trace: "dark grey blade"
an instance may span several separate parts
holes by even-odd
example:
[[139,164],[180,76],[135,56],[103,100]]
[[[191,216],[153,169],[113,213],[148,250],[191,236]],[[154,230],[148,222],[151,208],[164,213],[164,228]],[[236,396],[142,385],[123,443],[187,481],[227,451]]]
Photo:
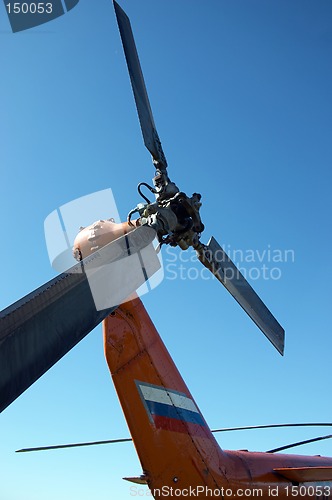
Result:
[[[141,227],[107,245],[64,273],[58,276],[2,311],[0,315],[0,411],[2,411],[93,329],[111,312],[116,309],[116,305],[97,310],[95,293],[91,286],[92,280],[95,287],[100,275],[104,275],[110,266],[122,267],[127,275],[133,273],[133,278],[123,277],[124,286],[121,282],[122,301],[137,288],[160,267],[158,259],[153,262],[155,252],[149,251],[149,261],[144,268],[141,257],[147,248],[153,248],[152,241],[156,233],[149,228]],[[134,260],[139,261],[140,274],[137,270],[137,264],[131,264]],[[119,273],[115,273],[119,284]],[[122,266],[123,260],[127,267]],[[117,293],[117,298],[121,295]]]
[[113,1],[118,24],[123,46],[127,64],[135,100],[144,141],[145,145],[152,155],[153,159],[165,168],[167,167],[167,162],[161,144],[155,125],[142,71],[130,23],[129,18],[116,1]]
[[72,448],[90,446],[100,445],[107,444],[112,444],[126,442],[130,442],[133,440],[130,438],[122,438],[118,439],[106,440],[101,441],[89,442],[66,444],[55,445],[40,447],[27,448],[18,450],[16,450],[16,453],[20,453],[38,451],[42,451],[58,449]]
[[311,423],[297,423],[275,424],[270,424],[250,426],[230,427],[226,428],[214,429],[210,431],[215,433],[219,432],[225,432],[243,430],[269,429],[273,428],[296,427],[314,427],[327,426],[332,427],[332,423],[320,422],[315,422]]
[[302,441],[296,442],[286,445],[276,448],[266,451],[266,453],[276,453],[280,451],[282,451],[295,447],[304,445],[323,440],[331,439],[332,435],[324,435],[326,436],[322,436]]
[[[111,444],[123,442],[130,442],[133,440],[130,438],[117,438],[119,439],[103,440],[99,441],[74,443],[68,444],[52,445],[40,447],[27,448],[16,450],[17,453],[37,451],[41,451],[59,449],[79,447],[101,445],[107,444]],[[212,433],[223,432],[228,432],[242,430],[248,430],[265,429],[287,427],[327,426],[332,426],[332,423],[292,423],[290,424],[275,424],[259,425],[251,426],[231,427],[215,429],[210,430]],[[270,453],[276,450],[269,450]],[[322,438],[326,440],[326,437]]]
[[232,295],[271,342],[282,355],[284,351],[284,330],[244,277],[214,238],[212,236],[206,248],[198,253],[198,257],[201,261],[218,279]]

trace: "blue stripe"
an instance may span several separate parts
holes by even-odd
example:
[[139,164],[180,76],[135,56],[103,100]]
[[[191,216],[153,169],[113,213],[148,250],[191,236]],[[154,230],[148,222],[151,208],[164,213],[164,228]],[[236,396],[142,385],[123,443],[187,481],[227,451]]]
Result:
[[170,405],[146,400],[146,403],[151,414],[154,415],[172,418],[200,425],[205,426],[205,423],[202,417],[199,413],[177,407]]

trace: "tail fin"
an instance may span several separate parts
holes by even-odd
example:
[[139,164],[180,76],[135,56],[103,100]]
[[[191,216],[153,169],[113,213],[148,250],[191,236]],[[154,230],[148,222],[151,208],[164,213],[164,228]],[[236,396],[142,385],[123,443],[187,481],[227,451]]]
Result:
[[197,486],[214,489],[227,482],[219,466],[223,454],[154,326],[141,301],[137,298],[122,305],[104,321],[104,335],[106,359],[142,466],[145,478],[156,499],[169,487],[182,489]]

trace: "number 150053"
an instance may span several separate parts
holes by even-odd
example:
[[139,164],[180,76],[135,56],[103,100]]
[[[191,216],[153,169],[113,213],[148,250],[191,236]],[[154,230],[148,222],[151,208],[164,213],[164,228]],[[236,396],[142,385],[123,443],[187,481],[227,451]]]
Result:
[[53,10],[53,6],[52,2],[34,2],[30,3],[24,2],[23,3],[17,2],[9,2],[6,6],[8,14],[51,14]]

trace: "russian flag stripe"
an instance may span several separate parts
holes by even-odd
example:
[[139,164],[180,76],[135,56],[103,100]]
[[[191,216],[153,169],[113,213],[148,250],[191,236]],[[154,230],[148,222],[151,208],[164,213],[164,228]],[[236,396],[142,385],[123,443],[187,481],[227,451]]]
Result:
[[151,420],[157,428],[179,432],[187,432],[189,426],[191,430],[195,434],[204,428],[206,424],[201,414],[192,399],[183,393],[160,386],[140,382],[136,381],[140,394]]
[[165,404],[148,401],[146,401],[147,405],[152,417],[154,417],[154,415],[164,417],[180,420],[187,422],[194,423],[200,425],[206,425],[200,413],[191,411],[181,408]]
[[192,400],[185,395],[172,391],[162,388],[146,385],[139,385],[142,393],[145,400],[158,403],[161,403],[183,409],[199,413],[198,409]]

